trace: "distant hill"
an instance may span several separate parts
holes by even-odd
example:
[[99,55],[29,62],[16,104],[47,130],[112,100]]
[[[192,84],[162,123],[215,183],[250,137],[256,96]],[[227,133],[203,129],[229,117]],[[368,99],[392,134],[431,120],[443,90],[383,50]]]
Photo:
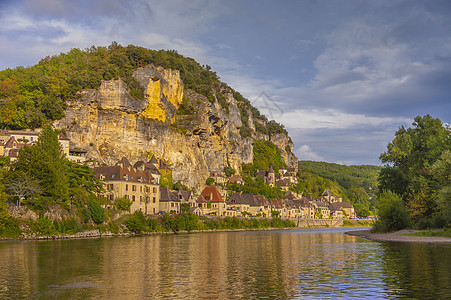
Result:
[[332,163],[309,161],[299,161],[299,170],[300,178],[302,178],[306,187],[306,192],[316,193],[320,193],[322,188],[329,188],[334,193],[342,196],[344,201],[349,201],[355,205],[356,209],[362,215],[366,214],[361,211],[365,209],[373,210],[374,200],[378,185],[377,181],[381,167],[369,165],[358,165],[348,166]]

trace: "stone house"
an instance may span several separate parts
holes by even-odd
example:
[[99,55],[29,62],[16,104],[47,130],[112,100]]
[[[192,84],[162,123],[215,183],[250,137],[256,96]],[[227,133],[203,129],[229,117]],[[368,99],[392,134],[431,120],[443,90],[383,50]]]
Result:
[[180,207],[181,201],[176,193],[166,188],[161,187],[160,191],[159,213],[160,212],[172,213],[170,212],[180,213]]
[[278,187],[280,187],[282,191],[287,192],[288,192],[289,188],[291,184],[292,183],[288,180],[279,180],[275,182],[275,186]]
[[[227,206],[226,202],[220,193],[218,189],[214,186],[209,186],[205,187],[200,196],[201,196],[206,200],[204,201],[210,202],[209,214],[213,214],[218,216],[222,216],[224,215],[227,208]],[[196,202],[199,203],[199,201]]]
[[342,212],[342,214],[343,218],[347,219],[351,218],[355,218],[355,213],[353,205],[349,202],[332,202],[334,203],[330,203],[329,208],[332,214],[332,215],[336,216],[340,214],[341,213],[336,213],[340,211]]
[[130,213],[137,211],[141,211],[145,214],[158,214],[159,208],[160,189],[158,184],[152,176],[149,171],[141,171],[133,168],[126,158],[122,158],[115,166],[100,166],[94,168],[95,175],[106,184],[105,192],[101,194],[113,202],[116,198],[125,198],[131,200],[132,204],[130,208]]
[[265,183],[266,183],[273,187],[275,186],[276,175],[272,167],[271,166],[269,170],[257,170],[257,172],[256,177],[260,177],[263,178],[264,182]]
[[242,195],[238,193],[235,193],[228,199],[227,204],[227,210],[232,210],[236,211],[238,215],[247,215],[248,212],[250,215],[250,205],[249,201],[248,201],[242,197]]
[[231,176],[228,182],[231,183],[237,183],[241,185],[244,185],[245,182],[244,181],[240,175],[239,175],[236,174]]

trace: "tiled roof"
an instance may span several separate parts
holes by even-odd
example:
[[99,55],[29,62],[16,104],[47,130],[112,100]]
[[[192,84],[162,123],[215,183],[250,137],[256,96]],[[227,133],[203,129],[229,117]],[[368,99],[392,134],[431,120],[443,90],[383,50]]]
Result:
[[216,202],[224,202],[224,201],[221,195],[216,187],[212,186],[209,186],[205,187],[201,194],[207,201]]

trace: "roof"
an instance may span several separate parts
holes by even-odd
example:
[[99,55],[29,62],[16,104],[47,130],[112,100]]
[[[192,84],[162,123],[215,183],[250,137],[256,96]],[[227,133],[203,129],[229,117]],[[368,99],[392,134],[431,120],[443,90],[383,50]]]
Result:
[[289,185],[291,184],[289,180],[279,180],[275,182],[275,186],[283,187],[287,186],[291,186]]
[[333,196],[333,194],[329,189],[325,189],[322,195],[323,196]]
[[221,195],[216,187],[212,186],[209,186],[205,187],[201,194],[207,201],[216,202],[224,202],[224,201]]
[[160,188],[160,202],[180,202],[180,201],[175,193],[167,188]]
[[201,195],[197,198],[196,203],[202,204],[200,203],[207,203],[208,201]]
[[229,180],[229,183],[234,183],[238,182],[240,183],[244,183],[244,182],[241,176],[236,174],[237,175],[232,175]]
[[129,161],[126,157],[122,157],[121,160],[119,160],[116,164],[116,166],[122,166],[123,168],[127,168],[132,167],[131,163]]
[[95,175],[99,178],[103,176],[106,181],[125,181],[145,183],[152,183],[153,177],[149,171],[140,171],[133,168],[132,167],[128,168],[124,168],[119,165],[114,166],[104,166],[94,167]]
[[158,162],[154,154],[153,154],[150,160],[149,159],[149,163],[154,164],[158,164]]
[[259,177],[263,177],[263,178],[267,176],[268,171],[264,170],[260,170],[259,172],[258,170],[256,176]]

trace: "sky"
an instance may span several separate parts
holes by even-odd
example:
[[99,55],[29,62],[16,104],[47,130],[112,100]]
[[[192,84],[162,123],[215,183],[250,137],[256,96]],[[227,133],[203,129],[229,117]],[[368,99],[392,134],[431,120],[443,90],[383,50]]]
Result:
[[379,155],[384,152],[399,126],[411,127],[414,117],[429,114],[445,123],[451,123],[451,0],[380,0],[376,1],[348,0],[306,0],[298,1],[232,0],[214,1],[192,0],[168,0],[164,1],[142,0],[0,0],[0,69],[34,65],[42,58],[68,51],[73,48],[85,49],[93,46],[109,46],[113,40],[124,46],[131,44],[152,49],[171,49],[211,66],[223,81],[246,97],[269,118],[284,124],[295,145],[294,151],[300,160],[315,160],[351,165],[369,164],[380,165]]

